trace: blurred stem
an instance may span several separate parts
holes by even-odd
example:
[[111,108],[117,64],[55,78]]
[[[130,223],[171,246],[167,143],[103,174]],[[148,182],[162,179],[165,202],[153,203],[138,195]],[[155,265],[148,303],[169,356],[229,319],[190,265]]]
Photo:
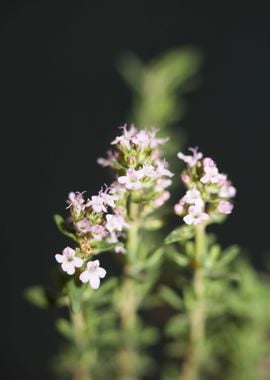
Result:
[[[84,315],[82,310],[75,312],[70,308],[70,316],[73,327],[74,333],[75,343],[77,348],[81,355],[83,354],[87,346],[88,342],[86,331],[85,320]],[[73,370],[73,380],[91,380],[90,373],[90,363],[78,363],[77,367]]]
[[202,223],[196,226],[195,239],[195,251],[193,285],[195,300],[191,311],[190,312],[190,340],[186,360],[183,367],[181,378],[183,380],[200,380],[200,374],[205,328],[205,316],[204,293],[205,286],[204,281],[203,257],[205,253],[205,224]]
[[121,290],[120,311],[121,325],[124,337],[124,344],[119,354],[118,359],[119,371],[118,380],[137,380],[136,369],[136,352],[133,339],[136,326],[137,312],[137,306],[136,285],[133,278],[130,275],[130,267],[136,260],[138,252],[139,238],[139,206],[137,203],[131,202],[129,206],[130,227],[127,233],[127,261],[124,270],[124,277]]

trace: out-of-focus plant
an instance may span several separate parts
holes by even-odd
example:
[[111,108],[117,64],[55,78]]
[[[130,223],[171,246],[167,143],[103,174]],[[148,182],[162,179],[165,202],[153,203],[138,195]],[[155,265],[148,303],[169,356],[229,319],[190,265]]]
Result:
[[178,123],[182,120],[186,110],[186,103],[184,95],[188,92],[194,90],[197,86],[199,79],[198,75],[202,64],[202,55],[200,51],[194,47],[185,47],[172,49],[165,53],[160,55],[145,63],[134,53],[124,53],[117,59],[117,67],[119,72],[132,91],[132,109],[127,119],[136,125],[145,126],[157,126],[164,135],[170,135],[170,143],[165,148],[166,155],[170,158],[174,158],[176,152],[182,147],[185,140],[185,135],[183,129],[179,127]]
[[[187,166],[181,176],[186,192],[174,208],[175,214],[182,217],[184,222],[170,233],[163,244],[165,230],[170,228],[175,218],[172,211],[161,208],[170,196],[168,189],[172,175],[162,152],[173,162],[174,153],[183,147],[184,140],[182,128],[173,129],[184,114],[185,106],[183,94],[195,87],[201,62],[201,54],[194,48],[174,49],[144,65],[134,54],[124,54],[118,61],[118,69],[133,91],[133,102],[130,120],[145,128],[140,130],[131,125],[122,127],[122,134],[114,139],[107,157],[98,160],[99,165],[112,168],[113,182],[88,199],[83,192],[69,193],[68,202],[69,215],[64,218],[56,214],[55,221],[60,231],[73,242],[54,258],[60,264],[55,277],[56,281],[53,291],[36,285],[26,290],[27,299],[40,308],[61,307],[68,312],[56,321],[57,330],[65,337],[66,343],[54,362],[60,377],[82,380],[104,379],[131,380],[158,378],[160,372],[163,380],[268,380],[270,365],[270,311],[269,306],[270,282],[268,277],[259,275],[236,246],[223,249],[209,229],[211,224],[223,222],[233,209],[232,199],[235,194],[235,189],[225,175],[219,172],[214,161],[194,148],[189,155],[177,154]],[[109,251],[115,267],[105,270],[100,263]],[[157,131],[151,125],[157,125],[161,130],[161,135],[169,134],[171,139],[157,137]],[[153,366],[154,352],[160,353],[157,366]],[[155,343],[157,351],[150,349]]]
[[182,268],[172,287],[162,286],[160,292],[161,297],[169,303],[176,311],[167,323],[166,330],[169,340],[167,351],[174,359],[164,372],[164,379],[196,380],[201,379],[254,379],[267,380],[270,355],[270,323],[269,319],[270,313],[268,300],[270,292],[270,282],[261,279],[247,262],[235,259],[240,248],[233,246],[223,250],[216,240],[215,236],[206,233],[206,228],[213,223],[220,223],[234,209],[230,199],[235,196],[235,189],[225,175],[219,172],[212,158],[204,157],[197,149],[190,149],[193,155],[185,155],[179,152],[178,157],[186,163],[186,168],[180,177],[188,190],[175,206],[175,213],[183,218],[185,224],[177,228],[169,234],[165,242],[170,245],[167,254],[173,263]]

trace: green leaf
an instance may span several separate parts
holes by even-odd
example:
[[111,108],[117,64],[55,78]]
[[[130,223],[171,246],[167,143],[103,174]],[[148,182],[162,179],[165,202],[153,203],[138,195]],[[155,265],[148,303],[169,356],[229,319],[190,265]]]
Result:
[[56,225],[61,233],[66,236],[77,242],[77,238],[76,238],[75,234],[69,231],[68,230],[65,221],[61,215],[57,214],[54,215],[54,220],[56,224]]
[[169,257],[178,265],[182,267],[186,267],[189,263],[190,262],[189,258],[182,254],[174,250],[172,250],[168,252]]
[[160,290],[160,297],[165,301],[171,306],[176,309],[181,310],[182,310],[183,303],[181,298],[180,297],[175,291],[170,288],[166,286],[162,286]]
[[188,226],[181,226],[172,231],[165,239],[165,244],[171,244],[177,242],[184,242],[191,239],[194,235],[194,230],[192,227]]
[[164,250],[161,248],[160,248],[154,252],[149,258],[147,258],[145,265],[145,267],[150,268],[155,266],[160,263],[161,260],[163,256]]
[[83,298],[83,294],[85,290],[90,285],[88,284],[81,284],[83,283],[78,284],[77,285],[74,279],[71,279],[67,284],[67,289],[70,301],[70,304],[72,311],[76,313],[76,312],[80,311]]
[[26,289],[25,288],[24,294],[25,298],[32,304],[39,308],[44,309],[48,308],[50,306],[50,302],[46,291],[43,287],[39,286],[33,286]]
[[69,340],[73,341],[74,337],[74,334],[73,329],[71,323],[67,320],[63,318],[61,318],[57,320],[55,324],[56,328],[58,331],[60,333],[66,338]]
[[235,258],[238,255],[239,251],[239,247],[235,245],[229,247],[223,252],[222,257],[218,263],[217,263],[219,267],[224,267],[231,263]]
[[105,241],[97,241],[92,244],[92,248],[94,249],[94,254],[98,254],[102,252],[108,251],[112,251],[115,247],[115,244],[110,244]]
[[164,224],[164,221],[161,219],[154,219],[150,218],[146,220],[143,228],[148,231],[154,231],[161,228]]

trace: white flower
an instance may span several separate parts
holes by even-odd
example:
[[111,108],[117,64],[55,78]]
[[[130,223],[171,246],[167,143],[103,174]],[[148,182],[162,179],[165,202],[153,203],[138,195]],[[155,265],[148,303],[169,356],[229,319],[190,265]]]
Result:
[[130,144],[132,137],[137,133],[137,129],[133,126],[128,130],[126,125],[122,127],[123,133],[121,136],[117,136],[111,143],[111,145],[115,145],[117,144],[121,145],[124,149],[130,150],[131,147]]
[[106,270],[105,269],[100,267],[100,263],[98,259],[94,261],[89,261],[87,264],[87,269],[81,273],[79,279],[84,283],[85,283],[89,282],[91,287],[94,289],[98,289],[100,285],[100,278],[104,278],[106,274]]
[[119,231],[119,232],[123,230],[123,228],[128,228],[129,226],[129,225],[121,215],[106,214],[106,224],[105,226],[107,230],[111,233],[112,233],[115,231]]
[[158,178],[156,184],[156,185],[154,189],[157,192],[161,192],[166,188],[170,186],[171,186],[172,182],[172,180],[167,178]]
[[191,155],[185,155],[181,152],[180,151],[177,155],[177,157],[186,163],[191,167],[195,166],[196,165],[198,161],[202,159],[203,155],[201,152],[198,152],[198,147],[194,147],[196,148],[189,148],[188,150],[192,152],[193,153],[192,157]]
[[108,211],[107,210],[104,204],[104,200],[102,196],[98,195],[96,196],[92,196],[90,201],[89,199],[86,206],[88,207],[91,206],[94,212],[95,211],[97,213],[104,212]]
[[141,130],[131,139],[132,143],[138,146],[140,147],[138,148],[144,149],[150,146],[151,140],[151,139],[147,131],[145,130]]
[[68,204],[67,209],[70,208],[72,208],[73,212],[78,216],[80,215],[83,210],[84,212],[85,207],[84,200],[83,196],[84,192],[71,192],[68,194],[68,198],[67,202]]
[[202,200],[200,191],[194,187],[188,190],[183,198],[183,199],[187,204],[194,205],[192,204],[199,206],[197,207],[202,207],[204,204],[203,200]]
[[114,202],[119,199],[119,196],[115,195],[117,194],[112,194],[108,191],[110,191],[110,189],[106,189],[104,192],[100,191],[99,195],[103,200],[104,204],[110,206],[112,208],[116,207]]
[[220,187],[219,196],[222,198],[233,198],[236,194],[236,188],[233,186],[232,186],[230,181],[228,180],[226,180],[222,185],[221,189]]
[[164,159],[163,161],[159,160],[156,161],[157,168],[156,171],[159,176],[161,177],[163,176],[172,177],[175,175],[172,172],[167,169],[168,165],[167,161]]
[[158,175],[157,174],[154,166],[149,164],[143,164],[143,166],[141,170],[143,174],[144,177],[154,178]]
[[[204,162],[204,172],[205,174],[201,177],[200,181],[204,184],[209,183],[217,184],[219,183],[221,179],[221,175],[218,170],[213,160],[209,159],[205,159]],[[207,164],[205,163],[206,161],[207,163]]]
[[196,205],[193,205],[188,208],[188,213],[183,219],[186,224],[190,225],[194,224],[195,225],[199,224],[204,221],[209,219],[209,215],[208,214],[203,212],[201,207],[200,207]]
[[97,163],[103,167],[109,167],[109,166],[113,167],[113,163],[116,159],[117,160],[119,154],[117,153],[119,152],[113,152],[110,150],[108,151],[107,152],[107,158],[99,158],[97,159]]
[[72,276],[75,272],[75,268],[80,268],[83,264],[83,260],[80,258],[75,256],[76,252],[72,248],[68,247],[67,247],[63,250],[62,254],[56,254],[55,257],[56,261],[61,264],[62,270]]
[[118,177],[118,182],[123,185],[129,190],[140,189],[142,186],[142,182],[141,184],[140,180],[144,175],[142,170],[136,170],[132,168],[129,168],[127,171],[126,175]]

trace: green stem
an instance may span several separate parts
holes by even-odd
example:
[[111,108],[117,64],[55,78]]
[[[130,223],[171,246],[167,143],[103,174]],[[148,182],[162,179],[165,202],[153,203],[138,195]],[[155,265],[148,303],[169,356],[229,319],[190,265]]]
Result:
[[204,278],[203,257],[205,253],[205,224],[201,224],[196,226],[195,243],[195,254],[194,267],[193,286],[195,297],[195,301],[192,309],[190,313],[190,340],[186,360],[183,367],[181,378],[183,380],[200,380],[200,373],[205,330],[205,312],[204,297],[205,289]]
[[[88,338],[87,340],[85,321],[84,316],[82,310],[81,310],[77,312],[72,311],[70,307],[70,316],[73,327],[75,342],[77,348],[80,353],[83,354],[85,349],[86,349],[88,342]],[[83,363],[77,365],[73,372],[73,380],[91,380],[90,373],[90,367],[89,363]]]
[[130,227],[127,233],[127,262],[124,271],[124,277],[121,290],[120,309],[121,326],[125,337],[125,343],[119,353],[118,360],[119,371],[118,376],[118,380],[137,380],[136,369],[136,350],[135,350],[132,336],[134,333],[136,327],[137,311],[137,304],[136,285],[133,278],[130,277],[130,266],[135,263],[138,255],[139,237],[139,204],[131,202],[129,207]]

